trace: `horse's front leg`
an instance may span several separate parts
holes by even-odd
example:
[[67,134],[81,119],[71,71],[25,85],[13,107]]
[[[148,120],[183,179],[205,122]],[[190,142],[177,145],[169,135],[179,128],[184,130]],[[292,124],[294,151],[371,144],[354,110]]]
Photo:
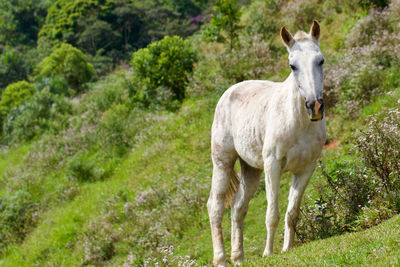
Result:
[[273,254],[273,245],[275,233],[279,223],[280,218],[279,203],[280,175],[281,177],[281,166],[280,162],[273,157],[269,157],[264,161],[264,165],[266,188],[266,194],[268,205],[267,209],[266,218],[267,237],[266,246],[263,255],[264,256]]
[[282,251],[283,252],[287,251],[293,247],[294,243],[295,229],[297,222],[299,214],[302,197],[308,183],[314,171],[315,167],[315,162],[305,167],[305,169],[301,172],[293,175],[292,183],[289,194],[289,199],[288,206],[285,218],[285,224],[284,243]]
[[232,205],[232,213],[231,218],[232,222],[231,245],[232,246],[231,255],[232,262],[235,264],[241,264],[243,261],[244,252],[243,251],[243,225],[244,219],[248,209],[248,205],[251,198],[257,189],[259,184],[259,180],[262,170],[257,169],[250,166],[242,160],[240,160],[241,166],[241,171],[240,184],[237,192],[233,200]]

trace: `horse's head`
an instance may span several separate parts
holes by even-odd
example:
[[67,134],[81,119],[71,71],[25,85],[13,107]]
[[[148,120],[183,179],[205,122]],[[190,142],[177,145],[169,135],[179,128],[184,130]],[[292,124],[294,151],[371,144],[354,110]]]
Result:
[[319,47],[320,27],[318,23],[314,20],[310,30],[309,34],[301,31],[297,32],[293,38],[290,33],[284,26],[281,30],[281,37],[289,52],[289,64],[292,70],[298,88],[301,95],[304,99],[306,109],[312,121],[317,121],[323,119],[324,107],[322,95],[323,89],[323,67],[324,59]]

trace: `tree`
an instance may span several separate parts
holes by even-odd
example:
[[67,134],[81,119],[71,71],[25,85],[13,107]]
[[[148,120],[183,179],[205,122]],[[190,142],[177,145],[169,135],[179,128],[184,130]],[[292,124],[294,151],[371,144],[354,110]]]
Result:
[[235,0],[217,0],[213,9],[216,12],[212,16],[210,21],[203,31],[203,34],[208,41],[227,42],[229,43],[229,50],[232,51],[234,47],[238,44],[238,33],[241,28],[240,24],[241,11]]
[[84,83],[89,82],[93,78],[94,74],[94,69],[92,65],[87,61],[84,53],[78,49],[68,44],[62,44],[61,46],[52,52],[49,56],[45,58],[38,64],[37,69],[38,75],[35,79],[49,78],[57,76],[62,76],[67,82],[69,86],[73,89],[77,91],[81,90]]
[[20,45],[25,45],[34,46],[37,40],[37,36],[46,16],[47,10],[46,3],[42,0],[12,0],[10,1],[0,1],[0,44],[13,46]]

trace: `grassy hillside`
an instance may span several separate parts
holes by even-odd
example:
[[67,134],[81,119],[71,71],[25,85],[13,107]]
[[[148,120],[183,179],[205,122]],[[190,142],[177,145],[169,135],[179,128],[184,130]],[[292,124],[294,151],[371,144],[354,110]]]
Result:
[[[210,128],[216,98],[212,96],[187,101],[178,114],[158,114],[157,123],[145,129],[145,137],[123,158],[112,176],[106,180],[82,185],[79,194],[70,201],[50,208],[42,215],[37,227],[33,230],[21,245],[10,246],[0,264],[6,266],[31,266],[37,263],[47,266],[60,265],[65,266],[78,265],[87,260],[94,264],[100,264],[96,256],[111,253],[112,258],[107,260],[107,265],[118,266],[124,263],[143,264],[145,259],[139,257],[145,255],[152,258],[151,262],[160,261],[160,256],[167,256],[169,261],[177,263],[180,256],[188,256],[200,264],[210,264],[212,256],[210,232],[205,204],[208,194],[212,166],[209,158]],[[399,216],[375,228],[366,231],[300,245],[293,251],[283,255],[279,254],[283,240],[282,220],[278,232],[275,249],[278,255],[265,259],[261,259],[266,233],[264,222],[266,207],[265,195],[262,186],[252,201],[245,223],[245,249],[248,263],[256,265],[265,264],[280,265],[284,262],[290,265],[305,264],[337,264],[398,263],[400,255],[396,248],[398,244]],[[142,245],[147,240],[155,241],[164,247],[173,246],[172,254],[154,253],[146,250],[152,244]],[[290,180],[287,176],[282,179],[281,212],[284,213]],[[224,225],[224,234],[229,248],[229,210]],[[335,158],[336,151],[324,151],[324,158]],[[140,196],[145,199],[145,207],[137,206]],[[15,154],[20,155],[20,151],[16,149]],[[129,210],[131,204],[135,209]]]
[[[400,261],[399,249],[400,167],[398,160],[400,156],[400,56],[399,35],[400,2],[395,1],[383,11],[380,6],[359,5],[353,1],[252,1],[243,7],[232,20],[238,32],[231,41],[205,42],[204,31],[210,38],[211,30],[205,28],[185,42],[185,50],[191,57],[189,70],[174,70],[190,77],[180,76],[180,84],[186,85],[185,98],[181,104],[168,89],[175,83],[158,83],[165,73],[173,78],[176,73],[160,72],[171,69],[167,56],[174,56],[171,48],[160,61],[153,55],[164,49],[161,42],[138,53],[133,67],[123,65],[74,91],[57,76],[33,81],[37,92],[26,100],[19,98],[18,106],[7,105],[9,114],[2,117],[2,136],[4,145],[0,151],[0,266],[156,266],[177,266],[210,265],[212,261],[211,237],[206,206],[211,181],[210,132],[215,106],[220,96],[230,85],[245,79],[260,79],[283,80],[289,73],[287,54],[279,38],[279,27],[286,24],[293,33],[298,29],[307,30],[313,18],[320,19],[322,31],[321,47],[325,57],[325,93],[328,142],[304,198],[295,249],[285,254],[280,253],[283,242],[283,217],[280,222],[275,242],[275,256],[262,258],[266,234],[265,223],[266,201],[264,180],[249,205],[244,234],[246,266],[279,265],[395,265]],[[280,198],[281,215],[285,213],[291,178],[289,174],[282,176]],[[230,212],[229,208],[223,220],[226,251],[230,253]],[[221,27],[218,40],[230,37]],[[171,42],[180,43],[180,39],[167,39]],[[373,5],[381,1],[364,1]],[[221,25],[211,19],[210,25]]]

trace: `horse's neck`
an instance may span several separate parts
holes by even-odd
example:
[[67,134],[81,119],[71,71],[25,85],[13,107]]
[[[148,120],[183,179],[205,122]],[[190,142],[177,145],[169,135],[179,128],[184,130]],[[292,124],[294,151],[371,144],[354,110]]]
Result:
[[289,117],[290,121],[294,124],[295,127],[303,127],[309,124],[310,120],[308,116],[307,112],[305,108],[305,103],[300,93],[295,80],[293,73],[291,73],[288,78],[284,82],[285,86],[286,102],[287,108],[286,113]]

